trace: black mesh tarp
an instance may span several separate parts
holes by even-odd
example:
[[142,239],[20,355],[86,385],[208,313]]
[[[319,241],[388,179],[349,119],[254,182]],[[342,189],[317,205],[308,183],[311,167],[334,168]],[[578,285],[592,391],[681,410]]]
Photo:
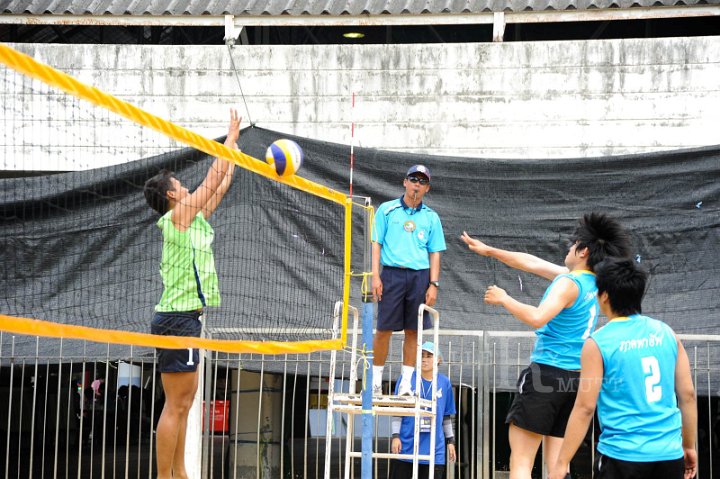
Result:
[[[442,256],[442,272],[438,306],[441,310],[443,327],[454,329],[527,330],[500,308],[482,304],[482,295],[488,285],[497,284],[521,301],[537,304],[549,282],[544,279],[513,270],[495,261],[472,254],[458,238],[464,230],[493,246],[530,253],[561,265],[578,216],[591,211],[605,212],[617,217],[632,234],[636,258],[651,272],[651,280],[644,304],[644,312],[664,320],[681,333],[720,334],[720,146],[693,150],[602,158],[543,160],[522,159],[498,160],[414,155],[359,148],[355,148],[354,194],[372,197],[374,205],[401,195],[403,176],[410,165],[421,162],[431,168],[433,179],[425,202],[438,212],[442,220],[448,248]],[[349,175],[349,147],[295,138],[305,150],[306,160],[302,174],[308,178],[346,192]],[[243,136],[243,152],[262,157],[265,146],[282,134],[255,128]]]
[[[602,211],[617,217],[632,233],[636,257],[652,274],[644,312],[667,322],[679,333],[718,334],[720,286],[720,146],[700,149],[605,158],[545,160],[521,159],[499,160],[415,155],[359,148],[355,148],[354,194],[372,197],[375,206],[402,193],[402,180],[407,167],[420,162],[432,168],[433,182],[425,202],[438,212],[444,225],[448,249],[442,256],[442,271],[438,305],[444,329],[529,330],[500,308],[482,304],[482,294],[488,285],[497,284],[521,301],[537,304],[548,282],[470,253],[458,237],[464,230],[494,246],[531,253],[554,262],[562,262],[575,221],[583,212]],[[63,289],[81,295],[88,285],[72,283],[78,279],[77,269],[100,270],[120,265],[149,270],[158,277],[150,284],[144,275],[126,275],[125,288],[134,292],[132,305],[123,294],[104,294],[92,300],[94,309],[129,310],[134,317],[149,321],[159,294],[159,250],[142,247],[158,239],[152,212],[146,207],[140,187],[149,174],[170,160],[187,162],[190,168],[206,168],[209,160],[182,150],[156,158],[98,170],[68,173],[92,190],[122,192],[92,203],[93,215],[104,218],[100,228],[78,223],[74,218],[85,206],[82,191],[63,191],[62,183],[40,178],[1,180],[0,203],[0,260],[2,264],[0,310],[8,314],[18,313],[16,290],[18,281],[36,285],[38,307],[72,308],[73,296],[59,294],[41,280],[46,271],[62,274]],[[261,159],[268,144],[281,137],[295,139],[303,148],[306,156],[301,176],[344,192],[348,190],[350,147],[298,138],[256,127],[244,130],[240,142],[244,152]],[[96,253],[83,256],[83,263],[65,265],[65,271],[58,271],[58,261],[34,254],[37,248],[48,241],[59,251],[88,248]],[[337,229],[313,209],[298,209],[293,220],[308,238],[322,236],[325,228]],[[58,233],[51,238],[31,238],[10,226],[22,214],[27,222],[52,222]],[[224,223],[219,232],[226,240],[216,242],[216,257],[229,258],[222,249],[244,235],[242,219]],[[33,215],[28,209],[70,194],[72,207]],[[362,269],[362,240],[360,235],[354,238],[354,270]],[[310,309],[336,301],[335,291],[325,289]],[[65,229],[79,231],[75,242],[56,243]],[[13,188],[24,188],[35,201],[18,203]],[[255,175],[244,172],[233,188],[248,188]],[[242,197],[231,191],[220,209],[229,208]],[[106,318],[96,326],[123,329],[122,318],[116,323]],[[318,284],[323,284],[324,270],[316,271]],[[261,204],[262,196],[241,201]],[[279,231],[267,230],[263,233],[270,239]],[[342,239],[336,232],[329,232],[327,238]],[[24,305],[23,315],[32,315],[32,309]],[[253,214],[247,208],[235,214]],[[234,269],[243,267],[235,258]],[[359,306],[357,293],[352,301]]]

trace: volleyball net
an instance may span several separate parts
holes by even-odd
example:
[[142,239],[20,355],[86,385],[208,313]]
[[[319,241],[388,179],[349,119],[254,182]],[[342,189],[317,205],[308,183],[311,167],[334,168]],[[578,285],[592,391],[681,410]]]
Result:
[[[213,140],[132,105],[117,96],[132,96],[132,91],[119,92],[114,96],[44,64],[5,45],[0,45],[1,146],[0,215],[3,226],[0,232],[0,291],[0,332],[167,348],[198,347],[226,352],[299,353],[340,348],[345,344],[351,272],[352,203],[346,195],[297,175],[282,179],[268,164]],[[143,194],[143,183],[162,169],[172,170],[185,186],[198,186],[216,156],[237,164],[232,185],[210,221],[215,233],[213,247],[220,288],[221,306],[207,309],[206,327],[212,331],[211,339],[149,335],[149,325],[163,289],[159,270],[163,237],[156,224],[159,215],[149,208]],[[216,105],[213,121],[226,122],[229,105]],[[340,331],[333,330],[334,304],[342,300]],[[172,112],[172,105],[165,104],[158,109]]]

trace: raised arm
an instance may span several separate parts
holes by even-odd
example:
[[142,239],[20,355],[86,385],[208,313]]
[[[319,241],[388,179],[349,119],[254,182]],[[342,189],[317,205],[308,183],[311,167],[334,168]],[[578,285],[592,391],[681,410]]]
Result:
[[697,453],[695,449],[695,442],[697,431],[697,410],[695,392],[692,380],[688,355],[681,342],[677,339],[678,349],[678,353],[675,372],[675,391],[682,420],[682,441],[684,453],[685,467],[684,479],[691,479],[696,475],[697,469]]
[[[190,225],[198,212],[204,209],[221,186],[230,168],[230,163],[220,158],[216,158],[212,164],[205,178],[198,188],[191,194],[189,194],[180,200],[173,209],[172,218],[173,223],[178,230],[185,231]],[[225,142],[226,146],[234,145],[239,135],[240,119],[235,109],[231,109],[229,130],[227,138]]]
[[548,479],[564,479],[569,471],[569,464],[585,437],[593,417],[601,387],[604,371],[602,357],[599,349],[594,340],[588,339],[584,345],[581,356],[581,370],[579,391],[565,431],[564,438],[556,464],[548,464],[549,471]]
[[209,201],[206,204],[202,211],[205,218],[208,219],[217,208],[219,205],[225,194],[228,190],[232,182],[234,171],[236,165],[232,162],[221,184]]
[[517,319],[536,329],[545,325],[565,308],[570,307],[576,300],[580,291],[574,281],[567,277],[562,277],[552,287],[547,296],[537,307],[520,302],[511,297],[505,290],[494,285],[490,286],[486,291],[484,299],[487,304],[501,305]]
[[561,274],[569,272],[568,267],[557,265],[532,255],[525,253],[507,251],[487,245],[481,241],[471,237],[465,232],[461,235],[461,240],[467,244],[470,250],[480,255],[494,258],[513,268],[528,272],[551,280]]

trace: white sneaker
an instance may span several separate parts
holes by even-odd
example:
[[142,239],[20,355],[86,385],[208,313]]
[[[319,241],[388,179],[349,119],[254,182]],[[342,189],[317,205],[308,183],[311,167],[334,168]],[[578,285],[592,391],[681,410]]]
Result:
[[373,387],[372,392],[373,396],[382,396],[383,394],[382,389],[382,385],[375,384]]
[[412,396],[413,394],[412,388],[410,383],[406,381],[401,381],[399,386],[398,389],[398,395],[401,396]]

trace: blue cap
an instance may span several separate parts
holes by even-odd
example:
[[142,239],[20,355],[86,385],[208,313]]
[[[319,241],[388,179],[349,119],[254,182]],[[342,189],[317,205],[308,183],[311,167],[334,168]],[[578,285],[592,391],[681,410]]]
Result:
[[423,165],[412,165],[407,172],[406,177],[416,173],[419,173],[425,175],[430,181],[431,177],[430,169]]
[[[436,355],[436,348],[434,343],[429,341],[427,341],[422,344],[421,349],[421,350],[426,351],[434,355]],[[442,359],[442,356],[438,348],[437,352],[437,356]]]

